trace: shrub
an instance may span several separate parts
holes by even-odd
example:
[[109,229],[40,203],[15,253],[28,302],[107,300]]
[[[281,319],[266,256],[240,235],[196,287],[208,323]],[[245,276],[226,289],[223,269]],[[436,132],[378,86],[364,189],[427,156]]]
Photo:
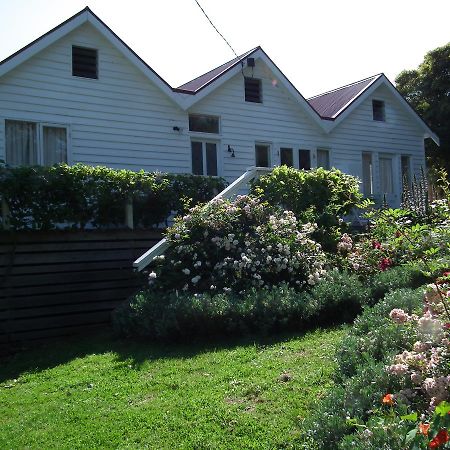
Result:
[[362,306],[370,302],[370,289],[366,288],[356,275],[345,272],[341,272],[334,270],[329,272],[326,278],[312,289],[309,295],[310,298],[307,305],[308,318],[314,321],[319,321],[323,323],[336,321],[343,322],[347,322],[353,320],[356,315],[361,311]]
[[395,290],[388,294],[381,302],[370,308],[366,308],[362,314],[356,318],[351,331],[343,340],[341,347],[337,354],[338,369],[336,373],[337,379],[341,380],[355,375],[359,366],[369,361],[379,362],[384,360],[411,341],[413,334],[406,329],[399,329],[389,318],[389,312],[395,308],[401,308],[411,314],[420,310],[422,302],[423,288],[415,290],[405,288]]
[[344,437],[359,429],[358,424],[363,424],[369,417],[372,411],[382,407],[381,400],[386,393],[398,391],[401,387],[399,380],[387,372],[385,368],[392,355],[414,342],[415,334],[410,326],[399,330],[388,317],[390,311],[394,308],[402,308],[411,313],[421,308],[423,289],[402,289],[391,292],[379,303],[373,307],[366,308],[361,316],[355,320],[354,325],[342,343],[341,348],[337,355],[338,368],[337,375],[337,384],[329,395],[321,402],[313,416],[305,422],[304,426],[307,434],[314,439],[319,448],[335,449],[348,444],[348,440],[342,441]]
[[272,172],[262,176],[253,183],[251,192],[255,194],[260,195],[272,205],[279,205],[284,208],[292,211],[301,222],[317,223],[318,227],[314,237],[323,244],[325,249],[335,250],[336,243],[343,225],[341,217],[350,214],[362,198],[357,178],[343,173],[337,169],[327,170],[320,168],[307,171],[282,166],[274,168]]
[[251,196],[240,196],[234,201],[220,199],[205,205],[200,205],[191,209],[187,215],[176,219],[174,225],[167,230],[166,238],[173,245],[152,266],[151,281],[156,290],[179,290],[195,292],[203,292],[230,291],[239,292],[252,286],[259,287],[267,287],[284,282],[298,288],[315,284],[325,273],[323,266],[325,256],[319,245],[310,237],[315,228],[310,224],[301,225],[291,211],[283,211]]
[[367,300],[368,291],[354,275],[333,272],[306,291],[298,291],[284,283],[268,288],[252,288],[241,294],[230,292],[195,294],[184,292],[161,292],[146,288],[137,294],[115,311],[113,320],[115,328],[120,334],[127,336],[139,336],[157,340],[174,340],[193,337],[205,337],[254,333],[271,333],[278,330],[298,330],[314,326],[341,323],[353,319]]
[[207,177],[198,177],[191,175],[175,175],[110,169],[105,167],[93,167],[81,164],[70,166],[64,164],[51,167],[22,167],[12,168],[0,165],[0,196],[7,204],[10,210],[10,223],[13,230],[30,229],[51,229],[60,226],[83,229],[87,225],[99,228],[124,225],[125,203],[132,202],[134,206],[134,222],[136,227],[147,227],[154,226],[166,220],[173,211],[182,213],[185,209],[184,201],[188,199],[195,204],[211,199],[217,192],[223,189],[225,185],[222,179]]

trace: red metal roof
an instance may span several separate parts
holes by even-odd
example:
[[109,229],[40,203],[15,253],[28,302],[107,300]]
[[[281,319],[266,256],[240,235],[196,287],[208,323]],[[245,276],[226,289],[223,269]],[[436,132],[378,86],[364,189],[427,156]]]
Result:
[[250,56],[254,52],[261,48],[257,47],[253,49],[239,56],[239,57],[227,62],[216,68],[180,86],[174,90],[192,94],[196,93],[200,90],[208,85],[213,81],[218,78],[231,69],[242,62],[246,57]]
[[307,99],[310,104],[322,118],[333,120],[342,112],[377,79],[383,74],[378,74],[373,76],[353,83]]

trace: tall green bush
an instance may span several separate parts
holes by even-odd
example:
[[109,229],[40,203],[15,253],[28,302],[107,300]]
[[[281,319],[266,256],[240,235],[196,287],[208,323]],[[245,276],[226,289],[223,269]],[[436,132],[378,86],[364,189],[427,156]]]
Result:
[[318,228],[315,234],[316,239],[327,249],[334,249],[343,224],[342,217],[349,214],[363,198],[359,190],[359,180],[336,169],[328,170],[321,168],[305,171],[283,166],[274,168],[272,172],[261,177],[253,183],[251,193],[262,196],[270,205],[279,205],[284,208],[292,211],[301,222],[317,223]]
[[224,180],[218,178],[145,172],[144,171],[116,170],[101,166],[95,167],[79,164],[72,166],[63,164],[50,167],[19,167],[13,168],[0,165],[0,198],[6,202],[10,211],[10,222],[12,229],[51,229],[63,224],[67,227],[84,229],[88,223],[91,227],[104,228],[124,225],[126,202],[132,202],[134,209],[134,222],[136,227],[151,227],[165,221],[172,212],[183,213],[188,202],[195,204],[209,200],[226,186]]

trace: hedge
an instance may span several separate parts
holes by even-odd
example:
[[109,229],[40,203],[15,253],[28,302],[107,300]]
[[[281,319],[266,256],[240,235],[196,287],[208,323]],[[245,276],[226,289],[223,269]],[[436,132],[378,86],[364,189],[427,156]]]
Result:
[[173,213],[183,213],[189,205],[208,201],[225,187],[225,182],[222,178],[203,177],[186,174],[179,175],[154,172],[119,170],[99,166],[95,167],[79,164],[72,166],[63,164],[50,167],[14,167],[0,166],[0,200],[9,207],[8,221],[12,230],[36,229],[45,230],[63,227],[68,228],[82,229],[86,227],[101,228],[119,227],[124,225],[126,204],[131,202],[133,206],[134,225],[140,229],[155,226],[165,221]]

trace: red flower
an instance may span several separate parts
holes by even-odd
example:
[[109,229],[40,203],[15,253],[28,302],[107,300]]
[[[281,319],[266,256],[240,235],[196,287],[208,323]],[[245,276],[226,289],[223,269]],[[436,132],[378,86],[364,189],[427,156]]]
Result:
[[450,330],[450,323],[445,323],[443,326],[444,329],[449,330]]
[[390,258],[382,258],[378,266],[381,271],[384,271],[392,265],[392,262]]
[[441,429],[437,434],[431,442],[430,440],[429,447],[432,448],[437,448],[450,440],[449,432],[445,429]]
[[393,394],[389,394],[388,392],[382,399],[382,403],[386,405],[393,405],[394,403],[394,398]]
[[372,248],[375,249],[381,249],[382,247],[381,243],[377,241],[372,241]]

